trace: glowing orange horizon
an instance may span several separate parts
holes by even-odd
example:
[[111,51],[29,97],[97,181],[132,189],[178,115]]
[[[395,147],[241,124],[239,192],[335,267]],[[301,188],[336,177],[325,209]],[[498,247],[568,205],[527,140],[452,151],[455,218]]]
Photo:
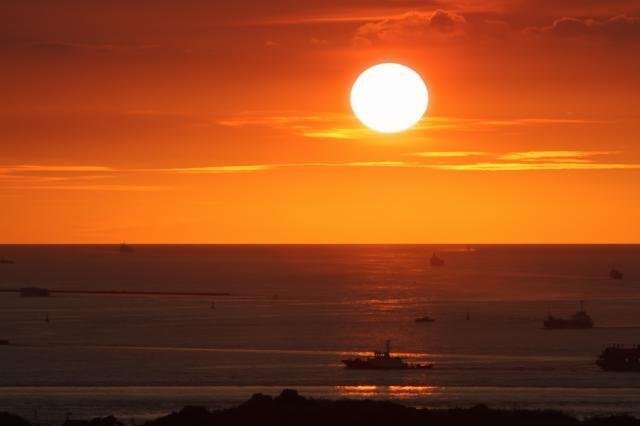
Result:
[[[8,66],[0,70],[4,101],[0,107],[0,243],[190,242],[199,243],[414,243],[447,242],[640,243],[640,148],[635,144],[640,128],[636,110],[640,84],[640,57],[634,54],[640,38],[640,8],[629,3],[579,5],[564,0],[542,7],[532,0],[517,3],[499,0],[477,4],[447,0],[432,8],[416,8],[414,2],[297,2],[286,0],[276,9],[256,0],[230,5],[185,1],[179,20],[166,25],[171,3],[159,0],[151,10],[141,4],[117,5],[106,15],[99,7],[74,0],[63,10],[53,2],[34,7],[20,1],[0,5],[6,36],[0,52]],[[403,133],[379,134],[362,125],[352,113],[349,96],[354,81],[363,70],[381,62],[397,62],[419,71],[429,87],[429,114]]]

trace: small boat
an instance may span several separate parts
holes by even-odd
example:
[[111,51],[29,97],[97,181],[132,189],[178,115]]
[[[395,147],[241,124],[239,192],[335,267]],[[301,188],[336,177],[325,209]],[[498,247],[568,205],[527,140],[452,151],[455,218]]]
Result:
[[621,345],[612,345],[603,350],[596,362],[597,365],[606,371],[633,371],[640,372],[640,345],[636,345],[635,347],[627,348]]
[[555,330],[558,329],[586,329],[593,328],[594,324],[592,318],[588,315],[584,309],[583,301],[580,301],[580,310],[570,318],[566,319],[562,318],[558,318],[551,315],[550,314],[543,324],[545,329]]
[[6,345],[10,345],[8,344],[10,343],[8,339],[0,339],[0,346]]
[[134,250],[132,246],[124,242],[120,244],[119,249],[120,253],[130,253],[134,252]]
[[465,317],[467,321],[470,321],[471,317],[470,318],[470,313],[468,310],[466,313],[466,317]]
[[13,260],[7,259],[3,257],[1,258],[0,259],[0,264],[10,265],[16,263]]
[[36,287],[30,286],[32,287],[23,287],[19,289],[20,297],[49,297],[51,294],[50,290],[45,288]]
[[373,370],[408,370],[429,369],[433,368],[433,363],[408,363],[398,356],[392,356],[390,352],[390,341],[386,340],[386,351],[374,351],[372,356],[364,358],[354,358],[341,360],[347,369]]
[[610,270],[610,274],[609,275],[611,279],[616,280],[621,280],[624,278],[624,274],[619,270],[614,268]]
[[414,322],[435,322],[435,319],[427,315],[424,316],[420,317],[419,317],[414,320]]
[[445,263],[443,259],[437,256],[438,255],[434,252],[431,257],[430,260],[430,265],[433,267],[441,267],[445,265]]

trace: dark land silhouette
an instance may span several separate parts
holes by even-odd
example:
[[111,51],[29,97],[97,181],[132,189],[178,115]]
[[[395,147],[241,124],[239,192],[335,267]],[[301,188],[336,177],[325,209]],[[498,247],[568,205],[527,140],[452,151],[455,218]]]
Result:
[[[204,407],[194,406],[186,406],[179,411],[141,424],[148,426],[231,426],[250,425],[287,426],[291,425],[330,426],[354,425],[383,426],[452,426],[475,425],[514,426],[640,426],[640,419],[622,415],[590,418],[581,420],[564,413],[548,410],[509,410],[491,409],[483,405],[479,405],[466,409],[418,409],[387,401],[357,400],[328,400],[305,398],[292,389],[286,389],[277,397],[260,394],[254,394],[249,400],[234,408],[218,410],[210,410]],[[62,426],[124,426],[125,422],[112,416],[87,420],[66,420]],[[0,426],[35,426],[20,417],[7,413],[0,413]]]

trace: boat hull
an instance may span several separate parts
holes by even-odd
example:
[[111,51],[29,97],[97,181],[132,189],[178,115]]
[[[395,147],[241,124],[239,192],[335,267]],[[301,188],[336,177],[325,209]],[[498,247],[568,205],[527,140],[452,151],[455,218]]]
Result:
[[365,361],[359,360],[341,360],[347,369],[364,370],[425,370],[433,368],[433,364],[413,364],[391,365],[380,365],[369,363]]

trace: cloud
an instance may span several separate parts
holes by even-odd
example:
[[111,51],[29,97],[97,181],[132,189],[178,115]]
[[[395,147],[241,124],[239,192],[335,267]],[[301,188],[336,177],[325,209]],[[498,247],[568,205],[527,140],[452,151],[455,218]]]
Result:
[[88,185],[77,185],[74,184],[70,185],[34,185],[26,187],[22,186],[13,187],[14,189],[47,190],[83,191],[119,191],[142,192],[151,192],[167,190],[173,188],[168,186],[144,185],[114,184]]
[[579,160],[583,160],[587,157],[599,156],[617,154],[620,152],[616,151],[579,151],[565,150],[563,151],[530,151],[509,153],[500,156],[500,159],[505,160],[523,160],[527,161],[555,159],[556,160],[560,159],[564,160],[568,159]]
[[[493,172],[516,171],[558,171],[562,170],[573,171],[604,170],[640,170],[640,163],[626,163],[614,161],[596,161],[589,157],[606,156],[621,154],[617,151],[556,150],[558,151],[524,151],[504,153],[490,153],[475,151],[438,151],[413,153],[413,155],[424,159],[420,161],[390,160],[330,162],[289,163],[242,165],[220,165],[200,167],[169,169],[159,169],[158,171],[170,173],[189,173],[196,174],[264,172],[280,169],[295,168],[400,168],[423,169],[453,171],[488,171]],[[474,157],[485,157],[480,161],[469,161]]]
[[[27,165],[0,167],[0,182],[6,183],[5,188],[28,190],[122,191],[147,192],[169,190],[175,187],[143,183],[122,183],[122,180],[103,180],[96,184],[95,179],[121,178],[127,175],[143,176],[147,181],[153,179],[154,175],[166,174],[181,175],[207,175],[261,173],[279,170],[307,168],[323,169],[350,168],[393,168],[469,172],[566,171],[640,170],[640,163],[629,163],[596,158],[620,154],[620,151],[542,150],[501,153],[490,153],[475,151],[443,151],[421,152],[410,154],[421,159],[414,161],[407,161],[403,159],[386,159],[361,161],[252,164],[224,164],[184,167],[118,169],[104,166],[81,166]],[[106,169],[108,174],[98,175],[92,174]],[[484,157],[477,161],[471,161],[475,157]]]
[[412,155],[423,157],[434,158],[455,158],[475,156],[481,156],[487,154],[483,152],[471,151],[428,151],[426,152],[421,152],[413,153]]
[[640,169],[640,164],[615,162],[611,161],[596,161],[590,157],[607,156],[621,153],[617,151],[594,151],[572,150],[543,150],[541,151],[528,151],[494,154],[488,161],[459,164],[441,164],[434,167],[444,170],[467,171],[538,171],[569,170],[609,170]]
[[640,37],[640,18],[633,16],[621,15],[617,15],[604,20],[599,20],[587,18],[564,17],[557,19],[550,25],[541,27],[530,27],[525,30],[525,34],[537,36],[548,36],[568,38],[598,38],[621,41],[637,41]]
[[439,9],[433,12],[425,12],[413,11],[361,25],[357,30],[353,38],[353,44],[360,46],[372,45],[378,42],[390,42],[411,40],[425,37],[446,38],[464,35],[466,31],[467,21],[462,15],[452,12]]
[[310,114],[298,111],[245,111],[219,120],[218,124],[230,127],[249,127],[253,126],[268,127],[277,130],[290,132],[304,137],[315,138],[340,139],[356,139],[376,135],[370,130],[357,124],[354,117],[350,114]]
[[[360,124],[352,114],[338,113],[312,114],[299,111],[283,110],[285,111],[247,111],[221,118],[216,122],[220,125],[231,127],[249,127],[253,126],[266,127],[281,131],[285,131],[310,138],[345,139],[362,139],[382,136]],[[593,120],[558,118],[521,118],[497,119],[444,117],[439,116],[426,116],[410,130],[414,132],[450,129],[462,131],[490,131],[507,126],[533,126],[549,124],[560,124],[565,125],[593,123]]]
[[86,166],[82,165],[78,166],[70,165],[6,165],[0,167],[0,181],[13,182],[17,182],[30,185],[44,183],[78,180],[89,180],[102,179],[116,172],[113,168],[102,166]]
[[281,46],[281,44],[277,42],[271,40],[267,40],[265,43],[265,47],[268,48],[277,48]]
[[27,173],[50,172],[72,172],[70,173],[79,172],[112,172],[115,170],[111,167],[99,166],[85,166],[63,165],[14,165],[12,166],[0,166],[0,171],[11,173]]
[[191,174],[201,174],[199,173],[207,174],[230,173],[243,173],[269,170],[274,167],[270,165],[219,165],[217,166],[191,167],[181,168],[154,169],[157,171]]
[[442,170],[461,171],[548,171],[573,170],[640,170],[640,164],[615,163],[567,162],[485,162],[481,163],[440,165],[434,165],[433,168]]

